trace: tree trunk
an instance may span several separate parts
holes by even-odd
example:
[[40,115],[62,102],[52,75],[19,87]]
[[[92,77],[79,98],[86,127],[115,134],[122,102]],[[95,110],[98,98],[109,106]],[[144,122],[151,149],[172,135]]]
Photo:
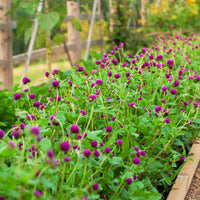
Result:
[[11,8],[11,4],[10,0],[0,0],[0,24],[3,24],[3,30],[0,30],[0,75],[0,82],[4,82],[3,83],[0,87],[2,89],[10,89],[10,88],[13,84],[13,75],[12,56],[12,47],[11,28],[11,19],[10,15],[6,16],[4,16],[10,9]]
[[[75,49],[71,51],[70,52],[70,56],[73,64],[78,61],[81,57],[81,39],[80,32],[78,31],[73,27],[71,22],[68,22],[68,42],[70,43],[74,43],[75,45]],[[69,16],[73,16],[79,18],[80,18],[80,11],[79,4],[74,1],[67,1],[67,15]]]

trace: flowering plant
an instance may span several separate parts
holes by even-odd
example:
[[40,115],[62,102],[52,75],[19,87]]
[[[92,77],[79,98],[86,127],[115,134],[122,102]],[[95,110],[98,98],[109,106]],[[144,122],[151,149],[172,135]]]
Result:
[[199,34],[195,33],[188,36],[177,36],[157,37],[150,48],[145,47],[135,55],[125,53],[123,44],[115,47],[111,53],[103,53],[95,63],[92,71],[85,66],[76,65],[71,72],[63,72],[57,71],[51,75],[51,83],[39,88],[31,87],[21,91],[16,91],[13,95],[13,109],[16,114],[16,122],[10,130],[0,130],[0,199],[7,199],[94,199],[128,199],[132,200],[147,199],[159,200],[165,195],[185,161],[187,153],[193,140],[199,133],[200,114],[199,110],[200,100],[199,92],[200,80],[200,60],[199,56],[200,40]]

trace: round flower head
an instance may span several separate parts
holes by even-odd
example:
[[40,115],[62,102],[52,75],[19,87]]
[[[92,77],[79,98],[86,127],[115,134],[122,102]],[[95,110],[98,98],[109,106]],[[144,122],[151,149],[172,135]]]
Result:
[[98,142],[94,140],[94,141],[91,142],[91,146],[93,147],[97,147],[98,143]]
[[26,84],[30,82],[31,80],[29,78],[25,77],[22,79],[23,84]]
[[139,177],[136,175],[133,176],[134,180],[135,180]]
[[68,157],[64,157],[64,161],[66,162],[70,162],[72,160]]
[[121,77],[121,75],[117,73],[113,76],[117,79]]
[[99,185],[98,184],[94,184],[92,187],[94,191],[97,191],[99,187]]
[[132,184],[133,182],[132,178],[127,178],[126,181],[128,185]]
[[75,124],[71,126],[70,131],[73,133],[79,133],[79,129],[78,125]]
[[185,158],[185,156],[183,156],[178,159],[182,162],[184,162]]
[[65,141],[61,143],[60,146],[61,150],[64,152],[65,152],[69,151],[70,147],[70,145],[68,141]]
[[38,136],[40,133],[40,128],[37,126],[32,126],[30,130],[30,132],[34,135]]
[[96,84],[100,85],[104,83],[103,82],[101,79],[97,79],[99,80],[96,80]]
[[107,126],[106,128],[106,132],[111,132],[112,131],[112,127],[111,126]]
[[173,86],[175,87],[179,86],[180,82],[179,84],[179,81],[176,80],[176,82],[175,80]]
[[85,157],[89,157],[91,154],[91,150],[87,149],[86,148],[83,152],[83,154]]
[[47,156],[51,159],[55,158],[54,157],[54,151],[53,150],[49,150],[47,153]]
[[24,130],[26,125],[22,122],[20,125],[20,127],[23,131]]
[[41,191],[37,190],[35,190],[34,195],[39,197],[43,196]]
[[167,123],[170,123],[170,119],[166,118],[168,119],[165,119],[166,124]]
[[34,94],[30,94],[29,97],[31,99],[35,99],[36,97],[36,95]]
[[54,74],[58,74],[59,72],[59,70],[58,69],[54,69],[53,72]]
[[144,151],[139,151],[139,152],[141,156],[145,156],[146,154],[146,152]]
[[17,93],[14,95],[14,100],[21,99],[21,94]]
[[84,116],[86,115],[86,111],[85,110],[81,110],[78,112]]
[[118,139],[117,142],[119,146],[122,146],[123,143],[122,140]]
[[162,109],[160,106],[156,106],[155,111],[155,112],[159,112],[163,110]]
[[109,77],[112,76],[112,72],[110,70],[107,74]]
[[3,139],[4,135],[4,131],[0,129],[0,139]]
[[45,76],[48,77],[49,77],[49,72],[45,72]]
[[33,106],[38,108],[39,106],[40,108],[40,102],[39,101],[35,101],[33,105]]
[[60,84],[58,80],[57,82],[56,78],[54,81],[53,79],[52,86],[55,87],[59,87],[59,83]]
[[176,95],[177,93],[176,89],[171,89],[170,91],[172,95]]
[[105,152],[106,154],[110,152],[112,150],[108,147],[107,146],[104,150],[104,154]]
[[95,157],[99,157],[100,155],[99,151],[98,150],[94,150],[94,155]]
[[95,94],[91,94],[88,98],[88,99],[90,102],[96,100],[97,100],[96,95]]
[[132,162],[137,165],[141,162],[140,161],[139,158],[135,157],[136,158],[133,158]]
[[8,144],[8,146],[12,149],[16,148],[15,147],[15,143],[13,141],[9,141]]

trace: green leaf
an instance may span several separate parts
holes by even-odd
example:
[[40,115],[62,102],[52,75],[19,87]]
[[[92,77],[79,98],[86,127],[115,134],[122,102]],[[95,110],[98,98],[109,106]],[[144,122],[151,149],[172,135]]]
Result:
[[102,130],[98,131],[88,132],[87,138],[91,139],[92,140],[96,140],[99,144],[102,140],[100,136],[99,138],[98,135],[102,133]]
[[77,31],[81,32],[82,30],[81,24],[79,19],[77,17],[73,17],[71,20],[72,25]]
[[48,138],[46,138],[42,139],[43,140],[39,143],[40,149],[44,152],[45,152],[50,149],[51,149],[51,145],[52,147],[51,142]]
[[25,37],[24,35],[25,44],[27,44],[32,34],[34,26],[33,28],[33,24],[32,26],[25,30]]
[[32,26],[33,22],[34,21],[30,21],[27,17],[23,17],[18,21],[17,28],[17,35],[20,36],[27,30],[25,29],[28,29]]
[[110,159],[109,162],[111,165],[118,165],[123,164],[123,159],[120,157],[114,157]]
[[60,17],[58,13],[56,12],[51,12],[53,13],[48,13],[46,14],[42,13],[37,16],[38,22],[41,28],[47,33],[49,33],[52,29],[59,21]]

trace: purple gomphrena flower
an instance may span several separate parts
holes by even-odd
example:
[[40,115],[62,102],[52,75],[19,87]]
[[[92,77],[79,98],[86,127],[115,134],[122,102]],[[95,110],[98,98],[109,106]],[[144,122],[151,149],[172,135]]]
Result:
[[54,157],[54,151],[53,150],[49,150],[47,153],[47,156],[51,159],[55,158]]
[[88,99],[90,102],[96,100],[97,100],[96,95],[95,94],[91,94],[88,98]]
[[61,143],[60,146],[61,150],[64,152],[65,152],[69,151],[70,147],[70,145],[68,141],[65,141]]
[[111,126],[107,126],[106,128],[106,132],[111,132],[112,131],[112,127]]
[[81,72],[84,71],[84,67],[80,66],[77,70],[77,72]]
[[99,151],[98,150],[94,150],[94,155],[95,157],[99,157],[100,155]]
[[31,115],[27,115],[26,118],[30,120],[34,121],[35,119],[34,115],[30,114]]
[[162,109],[160,106],[156,106],[155,111],[155,112],[159,112],[163,110]]
[[170,123],[170,119],[166,118],[168,119],[165,119],[166,124],[167,123]]
[[14,95],[14,100],[21,99],[21,94],[17,93]]
[[119,47],[124,48],[125,46],[125,44],[124,43],[121,43],[120,42]]
[[70,127],[70,131],[73,133],[79,133],[80,130],[79,129],[78,125],[74,124]]
[[171,29],[174,29],[176,27],[173,25],[172,24]]
[[35,101],[33,105],[35,107],[39,108],[40,106],[40,102],[39,101]]
[[66,162],[70,162],[72,160],[68,157],[64,157],[64,161]]
[[107,146],[104,150],[104,154],[105,152],[106,154],[110,152],[112,150],[108,147]]
[[61,99],[62,98],[58,95],[55,95],[55,101],[60,101]]
[[96,84],[100,85],[104,83],[103,82],[101,79],[97,79],[99,80],[96,80]]
[[55,87],[59,87],[59,83],[60,84],[58,80],[57,82],[56,78],[54,81],[53,79],[52,86]]
[[96,60],[95,64],[97,65],[101,64],[101,61],[100,60]]
[[4,131],[0,129],[0,139],[3,139],[4,135]]
[[121,77],[121,75],[117,73],[113,76],[117,79]]
[[109,77],[112,76],[112,72],[110,70],[107,74]]
[[94,191],[97,191],[99,187],[99,185],[98,184],[94,184],[92,187]]
[[34,94],[30,94],[29,97],[31,99],[35,99],[36,97],[36,95]]
[[48,77],[49,77],[49,72],[45,72],[45,76]]
[[169,165],[172,165],[172,161],[169,161]]
[[190,125],[194,123],[192,122],[194,121],[190,120]]
[[59,72],[59,70],[58,69],[54,69],[53,72],[54,74],[58,74]]
[[24,130],[26,125],[22,122],[20,125],[20,127],[23,131]]
[[119,146],[122,146],[123,143],[122,140],[119,139],[115,141],[117,142]]
[[184,102],[184,105],[187,106],[189,105],[188,102]]
[[37,177],[40,175],[41,171],[42,170],[38,170],[35,175]]
[[175,87],[179,86],[180,82],[179,84],[179,81],[176,80],[176,82],[175,80],[173,86]]
[[113,116],[111,119],[113,121],[115,121],[116,117]]
[[23,92],[28,92],[30,90],[27,88],[23,90],[25,91]]
[[112,59],[112,63],[115,65],[119,64],[117,63],[119,62],[115,59]]
[[81,110],[78,112],[84,116],[86,115],[86,111],[85,110]]
[[143,151],[139,151],[139,152],[141,156],[145,156],[146,154],[146,152],[142,150]]
[[137,151],[139,151],[139,148],[136,146],[133,148]]
[[89,157],[91,154],[91,150],[87,149],[86,148],[83,152],[83,154],[85,157]]
[[91,142],[91,146],[93,147],[97,147],[98,143],[98,142],[94,140],[94,141]]
[[176,89],[171,89],[170,91],[172,95],[176,95],[177,93]]
[[166,91],[167,89],[167,87],[165,85],[163,88],[162,86],[162,91]]
[[35,190],[34,195],[40,197],[42,196],[42,192],[38,190]]
[[198,104],[194,102],[193,104],[196,109],[198,106]]
[[139,177],[136,175],[133,176],[134,180],[135,180]]
[[135,157],[136,158],[133,158],[132,162],[137,165],[141,162],[140,161],[139,158]]
[[30,82],[31,80],[29,78],[25,77],[22,79],[23,84],[26,84]]
[[12,149],[16,148],[15,147],[15,143],[13,141],[9,141],[8,144],[8,146]]
[[127,178],[126,181],[128,185],[132,184],[133,182],[132,178]]
[[30,132],[34,135],[38,136],[40,133],[40,128],[37,126],[32,126],[30,130]]
[[185,158],[185,156],[183,156],[178,159],[182,162],[184,162]]

